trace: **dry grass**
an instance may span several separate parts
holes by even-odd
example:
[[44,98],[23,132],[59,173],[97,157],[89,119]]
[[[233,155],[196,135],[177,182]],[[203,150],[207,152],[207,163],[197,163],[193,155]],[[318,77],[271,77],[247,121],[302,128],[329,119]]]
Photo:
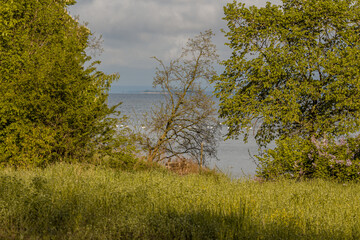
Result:
[[176,160],[166,162],[165,165],[166,169],[167,169],[179,175],[197,174],[204,173],[214,173],[215,175],[215,171],[208,168],[204,166],[201,166],[193,161],[185,158],[183,157],[179,157],[175,159]]

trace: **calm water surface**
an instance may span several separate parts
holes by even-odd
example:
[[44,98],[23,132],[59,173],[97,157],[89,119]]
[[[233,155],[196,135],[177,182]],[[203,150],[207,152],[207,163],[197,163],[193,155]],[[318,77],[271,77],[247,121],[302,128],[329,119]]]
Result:
[[[231,140],[221,141],[219,146],[218,153],[219,161],[211,161],[210,167],[214,167],[216,165],[219,169],[235,178],[243,176],[253,175],[256,169],[256,165],[249,155],[249,150],[252,156],[257,153],[257,146],[254,139],[249,137],[249,141],[245,144],[242,140]],[[139,116],[149,110],[152,105],[162,101],[162,95],[158,94],[109,94],[109,98],[108,102],[110,106],[122,101],[122,105],[118,109],[130,118],[130,124],[135,115]]]

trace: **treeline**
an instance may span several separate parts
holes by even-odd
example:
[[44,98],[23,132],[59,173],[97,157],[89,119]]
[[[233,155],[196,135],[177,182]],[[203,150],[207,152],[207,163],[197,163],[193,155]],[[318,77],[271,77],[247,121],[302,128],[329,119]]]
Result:
[[[283,0],[281,5],[268,4],[264,7],[246,6],[235,1],[224,7],[228,30],[225,34],[233,55],[222,63],[226,70],[218,76],[212,66],[218,59],[215,47],[211,42],[212,32],[207,31],[188,41],[181,55],[167,64],[156,58],[159,64],[153,84],[166,93],[166,103],[156,107],[146,116],[144,123],[148,130],[129,135],[126,129],[117,129],[115,125],[124,120],[114,106],[110,108],[105,104],[111,83],[118,78],[117,74],[107,75],[95,68],[100,62],[92,60],[85,50],[95,45],[91,31],[68,14],[67,7],[76,1],[54,0],[32,1],[15,1],[3,0],[0,9],[0,166],[43,166],[60,161],[79,162],[85,161],[102,162],[105,158],[111,165],[124,167],[135,163],[134,150],[138,148],[143,150],[149,162],[170,160],[174,158],[186,158],[202,163],[207,158],[215,156],[219,135],[218,123],[213,102],[205,93],[200,82],[205,80],[215,85],[215,94],[220,100],[219,115],[228,128],[227,138],[235,138],[244,135],[244,142],[252,132],[261,150],[257,157],[259,165],[257,175],[264,179],[291,178],[329,178],[343,180],[360,180],[360,90],[360,3],[349,0]],[[274,149],[265,148],[271,142],[277,143]]]

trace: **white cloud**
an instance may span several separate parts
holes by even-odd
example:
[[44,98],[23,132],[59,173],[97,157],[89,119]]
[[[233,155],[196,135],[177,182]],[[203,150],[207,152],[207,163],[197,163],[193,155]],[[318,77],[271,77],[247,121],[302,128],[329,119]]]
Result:
[[[221,56],[227,56],[229,51],[224,47],[225,39],[220,29],[224,27],[226,23],[222,20],[223,14],[223,6],[233,0],[122,0],[79,0],[75,6],[70,7],[70,14],[79,15],[81,20],[89,23],[89,27],[93,32],[103,35],[104,45],[104,52],[101,58],[102,62],[106,69],[113,68],[113,72],[118,70],[115,68],[125,68],[148,69],[154,67],[154,61],[149,58],[155,55],[161,59],[168,60],[176,56],[189,37],[193,37],[200,32],[211,28],[217,35],[214,41],[220,50],[219,52]],[[247,0],[242,2],[249,4],[261,6],[265,5],[266,0]],[[279,3],[280,0],[272,0],[271,2]]]

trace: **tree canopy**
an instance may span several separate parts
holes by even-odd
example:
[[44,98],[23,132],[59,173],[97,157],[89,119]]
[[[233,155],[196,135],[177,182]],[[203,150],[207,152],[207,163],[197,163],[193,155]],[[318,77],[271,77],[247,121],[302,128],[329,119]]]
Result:
[[272,150],[266,150],[264,155],[259,157],[262,175],[277,174],[289,174],[293,176],[325,176],[323,175],[345,178],[359,178],[360,170],[359,156],[360,148],[360,136],[354,138],[360,127],[360,2],[351,0],[283,0],[281,5],[274,5],[267,3],[265,7],[246,6],[235,1],[224,8],[228,29],[225,36],[229,39],[227,44],[232,50],[232,57],[222,62],[226,70],[214,79],[216,96],[220,99],[220,114],[229,128],[228,137],[237,137],[243,134],[246,142],[251,129],[259,146],[263,147],[275,140],[277,147]]
[[229,31],[225,33],[229,41],[228,45],[232,50],[232,56],[222,63],[227,69],[215,79],[217,96],[220,100],[220,113],[229,127],[228,137],[237,136],[242,133],[247,133],[250,126],[255,127],[255,136],[259,144],[264,145],[275,139],[287,136],[296,135],[306,138],[313,136],[318,138],[326,134],[330,136],[339,136],[358,131],[360,124],[360,7],[359,1],[345,0],[283,0],[283,4],[278,6],[267,3],[266,7],[258,8],[254,6],[248,7],[241,3],[234,2],[229,4],[225,7],[225,18]]
[[90,31],[85,25],[81,24],[67,12],[67,7],[76,2],[67,0],[19,0],[15,1],[7,0],[2,0],[0,7],[0,164],[17,165],[15,166],[29,165],[42,166],[48,163],[66,159],[81,159],[100,149],[111,149],[116,119],[109,118],[109,114],[120,114],[107,106],[107,92],[112,81],[118,78],[118,74],[108,75],[96,70],[96,66],[99,62],[91,62],[91,57],[86,54],[86,50],[89,45]]

